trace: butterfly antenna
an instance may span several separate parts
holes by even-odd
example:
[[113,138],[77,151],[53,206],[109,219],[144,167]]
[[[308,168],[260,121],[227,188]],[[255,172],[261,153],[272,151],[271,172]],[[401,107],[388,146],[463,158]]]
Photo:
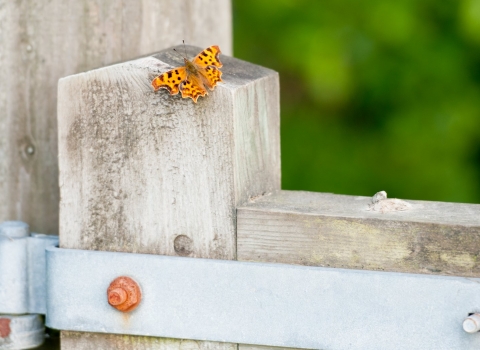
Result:
[[186,41],[182,40],[184,48],[185,56],[187,59],[187,54],[186,49],[185,42]]
[[181,57],[183,58],[185,57],[174,48],[173,50]]

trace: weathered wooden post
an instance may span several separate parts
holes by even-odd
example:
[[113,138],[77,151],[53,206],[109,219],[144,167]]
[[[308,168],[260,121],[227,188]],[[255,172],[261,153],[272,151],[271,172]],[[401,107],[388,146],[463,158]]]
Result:
[[[156,75],[183,64],[182,58],[169,48],[156,55],[102,68],[60,79],[58,92],[59,154],[61,198],[60,209],[60,244],[63,248],[86,249],[225,259],[236,259],[236,207],[280,188],[279,107],[278,74],[273,71],[222,55],[224,83],[218,85],[214,91],[194,104],[192,100],[170,95],[164,89],[154,94],[150,82]],[[209,348],[236,349],[236,344],[181,341],[143,337],[63,332],[62,349],[134,349]],[[201,48],[187,47],[187,53],[192,58]]]
[[58,183],[56,98],[57,82],[60,77],[147,54],[180,43],[182,39],[191,44],[204,46],[212,42],[219,44],[226,53],[231,53],[231,6],[229,0],[184,0],[102,1],[80,0],[71,1],[57,0],[31,0],[27,1],[3,1],[0,7],[0,81],[0,167],[0,222],[6,220],[22,220],[28,222],[33,231],[48,233],[58,233],[58,204],[59,198]]

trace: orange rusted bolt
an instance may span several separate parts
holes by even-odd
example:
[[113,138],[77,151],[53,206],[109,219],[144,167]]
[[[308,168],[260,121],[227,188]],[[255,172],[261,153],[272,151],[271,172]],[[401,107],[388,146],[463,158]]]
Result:
[[140,302],[141,298],[141,293],[139,285],[132,279],[125,276],[121,276],[112,281],[110,285],[107,290],[107,296],[109,304],[114,307],[118,310],[123,312],[127,312],[131,311],[137,307]]
[[114,288],[109,292],[108,297],[109,304],[115,306],[120,305],[126,302],[127,298],[127,293],[124,289],[120,288]]
[[11,331],[10,326],[11,319],[7,318],[0,318],[0,338],[4,338],[8,337]]

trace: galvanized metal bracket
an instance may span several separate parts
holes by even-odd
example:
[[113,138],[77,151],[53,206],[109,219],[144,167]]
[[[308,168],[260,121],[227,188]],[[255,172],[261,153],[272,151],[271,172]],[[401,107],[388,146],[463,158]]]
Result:
[[28,225],[22,222],[16,221],[8,221],[0,224],[0,313],[13,314],[46,314],[46,270],[45,251],[46,247],[58,245],[58,236],[33,233],[30,235]]
[[36,314],[27,314],[23,315],[0,315],[0,350],[9,349],[27,349],[36,348],[45,342],[45,329],[42,316]]
[[[274,264],[253,263],[134,254],[47,248],[48,283],[47,326],[63,330],[139,335],[316,349],[478,349],[480,345],[480,333],[468,334],[462,328],[462,323],[469,313],[480,311],[480,279],[351,270]],[[111,281],[121,275],[132,277],[141,287],[142,298],[137,308],[128,313],[123,313],[110,306],[107,300],[107,289]]]
[[45,331],[43,323],[43,319],[40,314],[46,314],[46,301],[47,297],[46,280],[46,268],[45,251],[46,247],[58,245],[58,236],[30,233],[29,227],[26,223],[18,221],[8,221],[0,224],[0,349],[26,349],[41,345],[45,338]]

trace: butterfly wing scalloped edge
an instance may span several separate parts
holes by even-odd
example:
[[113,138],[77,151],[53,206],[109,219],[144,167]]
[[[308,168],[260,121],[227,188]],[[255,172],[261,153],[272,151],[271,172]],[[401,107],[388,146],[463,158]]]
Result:
[[223,66],[218,57],[221,52],[219,46],[215,45],[207,48],[201,52],[191,61],[197,70],[198,74],[188,74],[186,67],[181,67],[175,68],[160,75],[153,79],[151,84],[155,92],[162,88],[168,89],[171,95],[176,95],[180,90],[183,98],[190,97],[196,103],[199,96],[204,96],[208,94],[206,87],[213,91],[218,82],[222,82],[222,72],[218,69]]
[[153,79],[151,83],[155,91],[157,91],[161,88],[165,88],[169,91],[171,95],[175,95],[179,93],[180,85],[187,77],[186,67],[179,67],[174,69],[173,69],[162,74]]

